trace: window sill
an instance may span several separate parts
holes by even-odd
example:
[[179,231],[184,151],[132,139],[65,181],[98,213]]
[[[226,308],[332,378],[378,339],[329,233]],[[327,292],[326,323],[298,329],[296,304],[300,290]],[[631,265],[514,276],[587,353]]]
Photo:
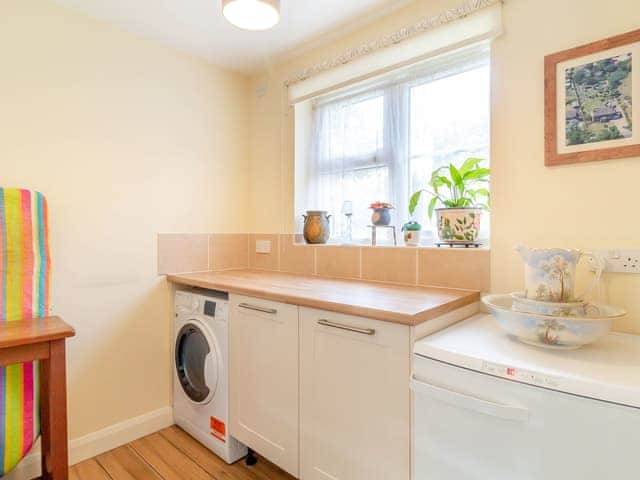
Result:
[[415,249],[453,250],[460,251],[465,251],[490,250],[490,243],[488,240],[484,241],[480,241],[480,247],[471,246],[467,247],[463,246],[450,246],[446,245],[438,246],[433,243],[427,243],[416,246],[406,245],[400,241],[398,245],[387,243],[380,244],[373,246],[370,241],[355,242],[349,243],[344,243],[337,241],[330,241],[324,244],[310,244],[301,239],[296,238],[294,242],[294,246],[303,246],[324,248],[329,247],[362,248],[366,247],[379,248]]

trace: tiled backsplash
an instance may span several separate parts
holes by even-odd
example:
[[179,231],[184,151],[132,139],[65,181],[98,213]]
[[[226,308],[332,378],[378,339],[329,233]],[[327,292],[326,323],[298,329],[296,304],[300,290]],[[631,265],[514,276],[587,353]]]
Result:
[[243,268],[247,268],[249,263],[249,238],[247,234],[158,234],[158,274],[183,273],[214,270],[227,270]]
[[248,264],[249,250],[248,236],[245,234],[213,234],[209,236],[209,270],[225,270],[241,268],[246,268]]
[[[287,272],[296,274],[390,282],[412,285],[430,285],[489,291],[490,287],[490,251],[486,249],[461,249],[422,247],[386,247],[327,245],[308,245],[297,243],[295,234],[158,234],[158,273],[162,274],[214,270],[226,270],[242,268]],[[256,253],[256,243],[260,240],[271,240],[271,253]]]
[[158,237],[158,272],[162,274],[167,273],[172,273],[196,271],[203,271],[209,269],[209,247],[208,245],[210,236],[206,234],[160,234]]

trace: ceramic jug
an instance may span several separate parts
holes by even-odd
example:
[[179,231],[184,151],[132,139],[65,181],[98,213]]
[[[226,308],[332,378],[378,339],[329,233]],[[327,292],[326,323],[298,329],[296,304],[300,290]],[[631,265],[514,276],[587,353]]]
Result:
[[304,214],[304,227],[303,232],[305,241],[310,244],[323,244],[327,242],[330,236],[330,227],[329,220],[332,215],[328,215],[326,211],[307,211],[305,216]]
[[[558,248],[543,249],[526,247],[521,245],[516,248],[525,263],[525,296],[530,299],[549,302],[571,302],[584,299],[599,282],[604,265],[603,258],[590,252],[573,249],[569,250]],[[586,256],[594,258],[597,265],[593,281],[586,291],[579,296],[575,296],[575,280],[576,268],[581,258]]]

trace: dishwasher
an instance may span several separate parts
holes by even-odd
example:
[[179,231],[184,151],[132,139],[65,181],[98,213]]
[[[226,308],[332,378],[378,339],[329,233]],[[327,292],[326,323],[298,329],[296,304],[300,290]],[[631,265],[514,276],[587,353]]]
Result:
[[640,336],[612,332],[596,343],[573,351],[548,350],[523,344],[506,334],[490,315],[479,314],[416,342],[410,386],[412,393],[412,464],[414,480],[620,480],[640,478]]

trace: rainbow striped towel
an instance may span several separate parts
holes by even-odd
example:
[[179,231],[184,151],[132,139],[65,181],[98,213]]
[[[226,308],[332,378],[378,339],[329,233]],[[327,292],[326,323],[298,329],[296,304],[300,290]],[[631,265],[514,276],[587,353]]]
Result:
[[[50,258],[48,236],[47,203],[42,193],[21,189],[0,188],[0,321],[12,321],[49,316]],[[12,470],[31,448],[40,431],[38,361],[0,367],[0,477]]]

